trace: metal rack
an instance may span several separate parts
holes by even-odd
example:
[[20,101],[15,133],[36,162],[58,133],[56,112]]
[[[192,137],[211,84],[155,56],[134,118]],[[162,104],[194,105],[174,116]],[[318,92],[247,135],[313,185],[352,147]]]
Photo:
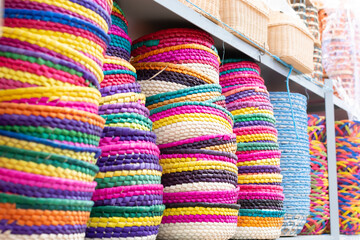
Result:
[[[179,27],[196,26],[211,34],[215,39],[218,48],[228,51],[233,51],[245,54],[253,59],[261,62],[261,67],[266,69],[267,73],[275,77],[268,82],[272,84],[274,79],[285,78],[289,72],[289,68],[283,64],[279,62],[272,56],[264,54],[256,48],[244,41],[238,38],[223,28],[220,24],[218,25],[176,0],[116,0],[125,11],[130,24],[130,34],[133,39],[145,34],[155,31],[164,27]],[[343,239],[360,240],[360,236],[341,236],[339,230],[338,200],[337,187],[336,154],[334,120],[335,118],[334,105],[347,112],[349,111],[343,101],[333,95],[332,86],[332,82],[328,80],[325,85],[321,85],[309,80],[309,77],[292,71],[290,79],[297,87],[310,92],[324,100],[324,104],[326,119],[329,180],[330,215],[331,235],[300,236],[294,237],[285,237],[281,239],[308,240],[336,240]],[[277,80],[276,84],[284,84],[281,80]],[[139,28],[139,23],[143,24]]]

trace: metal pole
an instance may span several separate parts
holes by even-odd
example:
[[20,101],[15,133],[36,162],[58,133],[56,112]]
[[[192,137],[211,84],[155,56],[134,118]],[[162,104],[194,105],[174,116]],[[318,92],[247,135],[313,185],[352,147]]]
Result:
[[324,91],[325,97],[326,124],[327,144],[327,149],[328,171],[329,190],[330,210],[330,219],[331,239],[340,239],[339,218],[338,193],[337,174],[336,157],[335,124],[334,113],[333,90],[333,85],[332,80],[328,79],[325,82],[325,87]]

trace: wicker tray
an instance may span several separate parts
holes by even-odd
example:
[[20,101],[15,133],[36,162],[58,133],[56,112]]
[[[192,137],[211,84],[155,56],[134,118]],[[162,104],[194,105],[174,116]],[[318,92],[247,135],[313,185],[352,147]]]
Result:
[[[220,19],[220,12],[219,14],[221,0],[188,0],[190,1],[184,0],[177,0],[180,2],[189,7],[193,9],[197,12],[201,14],[210,20],[216,23],[218,23]],[[203,9],[203,11],[202,12],[199,8]],[[215,17],[216,19],[212,18]]]
[[273,11],[270,15],[270,21],[268,29],[268,41],[271,53],[274,54],[287,63],[293,65],[294,68],[304,73],[312,73],[314,68],[313,63],[314,40],[312,34],[305,27],[299,19],[293,18],[283,13]]
[[[252,44],[248,39],[255,43],[259,46],[268,49],[267,40],[268,39],[267,26],[269,22],[269,8],[262,1],[256,0],[222,0],[220,7],[220,15],[223,22],[233,29],[227,29],[241,39],[248,42]],[[247,37],[247,39],[237,33],[238,32]],[[236,30],[237,32],[233,31]]]

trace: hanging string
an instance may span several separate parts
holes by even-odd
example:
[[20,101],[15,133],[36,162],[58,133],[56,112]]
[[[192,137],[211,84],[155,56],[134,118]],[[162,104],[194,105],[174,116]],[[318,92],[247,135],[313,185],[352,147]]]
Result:
[[298,131],[297,130],[295,118],[294,113],[292,101],[290,91],[289,83],[289,79],[291,75],[293,68],[291,65],[286,81],[287,92],[289,100],[291,111],[293,122],[293,124],[294,126],[297,139],[299,139]]

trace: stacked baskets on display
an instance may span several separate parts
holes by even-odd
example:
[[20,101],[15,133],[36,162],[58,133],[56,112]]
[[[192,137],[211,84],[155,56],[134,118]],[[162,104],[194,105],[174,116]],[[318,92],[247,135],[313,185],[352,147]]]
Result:
[[308,120],[308,131],[310,144],[311,170],[310,214],[304,227],[301,234],[308,235],[319,235],[324,233],[329,227],[330,214],[329,207],[329,199],[327,161],[327,158],[325,142],[325,118],[314,115],[309,115]]
[[341,234],[352,235],[356,235],[360,234],[360,202],[358,197],[359,191],[359,186],[360,172],[359,168],[360,158],[360,122],[344,121],[339,121],[335,123],[336,137],[337,162],[338,184],[339,207],[340,225],[340,230]]
[[313,59],[314,61],[314,71],[312,76],[315,80],[319,82],[324,83],[323,78],[322,56],[321,42],[320,37],[320,32],[319,21],[318,10],[316,7],[312,6],[307,6],[306,8],[307,22],[308,28],[312,34],[315,40],[314,51],[314,55]]
[[314,70],[312,76],[317,82],[323,83],[323,71],[321,59],[321,47],[320,32],[318,12],[317,8],[313,6],[307,6],[305,0],[291,0],[292,6],[298,15],[304,22],[307,27],[313,36],[315,41],[314,52]]
[[164,187],[164,203],[166,207],[160,228],[158,239],[174,239],[223,240],[230,239],[235,232],[239,207],[236,203],[238,194],[237,184],[236,151],[236,139],[232,132],[233,122],[233,117],[225,108],[225,99],[221,94],[221,86],[219,86],[219,58],[210,35],[200,30],[188,29],[168,29],[144,36],[134,42],[132,48],[132,60],[138,75],[138,79],[147,98],[147,106],[150,110],[150,118],[153,123],[153,130],[157,136],[157,143],[161,151],[160,163],[163,168],[162,183]]
[[302,21],[303,19],[304,24],[308,24],[307,20],[306,7],[306,1],[304,0],[289,0],[291,1],[291,5],[292,7],[300,18]]
[[276,127],[278,131],[278,140],[281,152],[281,167],[283,178],[282,187],[283,185],[285,198],[284,203],[285,216],[282,231],[282,236],[294,236],[302,230],[309,214],[310,204],[309,193],[310,195],[310,166],[309,143],[307,131],[307,101],[306,97],[300,94],[283,92],[270,93],[270,98],[274,108],[274,113],[276,121]]
[[0,89],[0,141],[1,154],[0,165],[0,239],[84,239],[86,226],[93,204],[91,200],[96,184],[93,180],[98,170],[95,162],[100,153],[98,146],[105,120],[98,115],[98,107],[101,96],[98,89],[103,78],[102,68],[106,49],[109,39],[107,33],[110,23],[110,12],[112,1],[54,1],[10,0],[5,2],[3,35],[0,39]]
[[324,8],[319,11],[320,27],[322,42],[322,59],[324,71],[328,77],[335,80],[335,94],[344,99],[348,98],[352,99],[356,97],[355,77],[359,74],[358,64],[360,59],[359,50],[359,39],[360,34],[358,21],[356,20],[355,13],[350,10],[342,8],[334,9]]
[[237,146],[237,150],[238,184],[240,188],[238,203],[241,207],[238,216],[238,224],[236,233],[232,239],[275,239],[280,237],[282,222],[283,224],[283,203],[284,197],[281,185],[282,177],[280,170],[280,154],[279,147],[277,143],[277,132],[275,126],[275,119],[273,113],[273,108],[270,102],[269,95],[265,86],[264,81],[260,76],[260,68],[257,64],[252,62],[233,59],[229,59],[224,62],[220,69],[220,83],[223,89],[223,95],[226,96],[226,104],[227,108],[234,116],[234,134],[236,134]]
[[99,109],[100,116],[106,120],[105,127],[101,137],[99,146],[102,152],[96,163],[100,170],[95,179],[97,186],[93,197],[94,205],[92,209],[85,239],[156,239],[164,208],[163,201],[163,187],[161,183],[161,177],[162,169],[159,163],[159,149],[156,144],[156,136],[152,131],[152,123],[149,117],[149,111],[145,106],[145,95],[141,93],[140,85],[136,81],[136,71],[128,61],[130,59],[131,41],[127,34],[127,23],[122,11],[115,2],[112,13],[113,24],[110,29],[109,34],[111,40],[104,63],[104,80],[101,84],[101,97]]

